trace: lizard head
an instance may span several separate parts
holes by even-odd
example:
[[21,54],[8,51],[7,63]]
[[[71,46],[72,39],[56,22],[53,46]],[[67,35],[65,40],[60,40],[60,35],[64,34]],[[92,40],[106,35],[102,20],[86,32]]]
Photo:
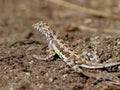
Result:
[[53,36],[55,33],[54,32],[48,24],[42,21],[41,21],[37,23],[32,25],[33,27],[39,31],[48,38],[53,38]]

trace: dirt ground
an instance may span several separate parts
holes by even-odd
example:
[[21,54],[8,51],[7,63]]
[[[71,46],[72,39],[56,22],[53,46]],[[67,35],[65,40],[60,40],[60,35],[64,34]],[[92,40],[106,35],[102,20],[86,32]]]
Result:
[[[33,29],[32,24],[33,24],[41,20],[45,21],[51,25],[58,34],[60,38],[70,45],[79,55],[83,55],[90,53],[91,55],[91,59],[99,59],[98,63],[103,63],[104,61],[111,62],[115,62],[120,61],[120,33],[116,33],[114,31],[120,30],[120,20],[114,20],[110,18],[106,18],[97,16],[95,16],[77,11],[70,8],[63,7],[53,3],[48,0],[0,0],[0,90],[120,90],[120,85],[113,84],[110,82],[116,80],[120,81],[120,67],[107,68],[103,69],[96,70],[84,69],[86,71],[90,72],[98,78],[91,77],[76,73],[71,69],[59,58],[55,57],[51,60],[47,61],[43,61],[35,58],[33,55],[47,56],[46,50],[48,49],[47,45],[46,38],[37,31],[38,30]],[[81,6],[89,8],[114,14],[120,16],[120,0],[65,0],[75,4]],[[87,31],[82,30],[78,27],[82,25],[89,27],[96,28],[100,30],[104,29],[108,29],[109,31],[114,33],[104,32],[98,31],[100,32]],[[97,58],[92,56],[97,55]],[[101,79],[99,77],[101,73]],[[106,78],[103,77],[106,75]],[[108,73],[108,78],[107,76]]]

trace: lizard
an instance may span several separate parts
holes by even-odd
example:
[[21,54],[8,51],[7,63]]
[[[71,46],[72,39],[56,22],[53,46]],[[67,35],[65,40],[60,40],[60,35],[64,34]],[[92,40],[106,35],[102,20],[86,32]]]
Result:
[[58,38],[58,36],[55,31],[51,28],[51,26],[46,23],[42,21],[38,22],[38,23],[31,25],[40,32],[46,37],[48,44],[48,46],[50,50],[51,54],[49,55],[47,55],[49,56],[45,58],[46,60],[50,58],[52,56],[56,54],[69,66],[76,72],[80,73],[83,72],[82,68],[94,69],[98,69],[110,67],[118,65],[120,65],[120,62],[105,63],[101,64],[91,64],[84,58],[77,54],[76,53],[73,49],[72,51],[72,47],[71,49],[68,44],[64,43],[64,41],[63,40]]

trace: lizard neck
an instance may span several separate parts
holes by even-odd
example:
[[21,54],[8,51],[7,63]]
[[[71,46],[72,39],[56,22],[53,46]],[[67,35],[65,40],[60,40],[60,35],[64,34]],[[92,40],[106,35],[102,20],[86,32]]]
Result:
[[53,48],[53,45],[55,41],[55,39],[57,36],[55,32],[56,31],[51,30],[50,29],[48,33],[47,31],[44,35],[46,36],[49,47],[49,48]]
[[78,55],[75,54],[74,50],[71,49],[69,45],[65,43],[62,39],[58,39],[57,35],[55,35],[53,39],[53,49],[60,57],[61,58],[66,62],[69,62],[69,59],[77,60],[75,59],[79,58]]

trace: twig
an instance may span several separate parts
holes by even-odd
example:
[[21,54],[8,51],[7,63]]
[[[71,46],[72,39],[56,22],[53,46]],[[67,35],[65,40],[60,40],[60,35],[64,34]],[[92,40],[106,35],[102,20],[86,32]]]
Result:
[[22,40],[24,41],[19,41],[12,43],[14,44],[9,45],[9,47],[14,47],[12,46],[21,45],[19,46],[23,45],[36,43],[34,44],[41,44],[39,41],[35,40]]
[[49,1],[62,6],[76,10],[77,10],[84,13],[93,15],[97,16],[101,16],[107,18],[115,19],[120,20],[120,16],[110,14],[110,13],[99,11],[88,8],[76,5],[62,0],[49,0]]
[[0,61],[4,61],[2,60],[13,58],[11,59],[15,58],[20,57],[18,58],[25,56],[22,54],[20,55],[13,55],[5,57],[0,58]]
[[79,25],[78,28],[81,30],[86,31],[99,32],[114,33],[116,33],[120,34],[120,30],[108,29],[101,29],[88,27],[83,25]]
[[107,81],[112,84],[115,84],[120,85],[120,79],[118,77],[120,74],[119,72],[111,73],[104,72],[96,73],[85,72],[87,71],[84,72],[82,73],[90,78],[93,78],[97,80]]
[[70,24],[66,26],[65,26],[63,30],[68,31],[73,31],[78,29],[84,31],[97,32],[102,32],[111,33],[115,33],[120,34],[120,30],[113,29],[109,29],[105,28],[107,29],[103,28],[104,29],[100,28],[102,29],[98,28],[94,28],[83,25],[79,25],[71,23],[72,24]]

